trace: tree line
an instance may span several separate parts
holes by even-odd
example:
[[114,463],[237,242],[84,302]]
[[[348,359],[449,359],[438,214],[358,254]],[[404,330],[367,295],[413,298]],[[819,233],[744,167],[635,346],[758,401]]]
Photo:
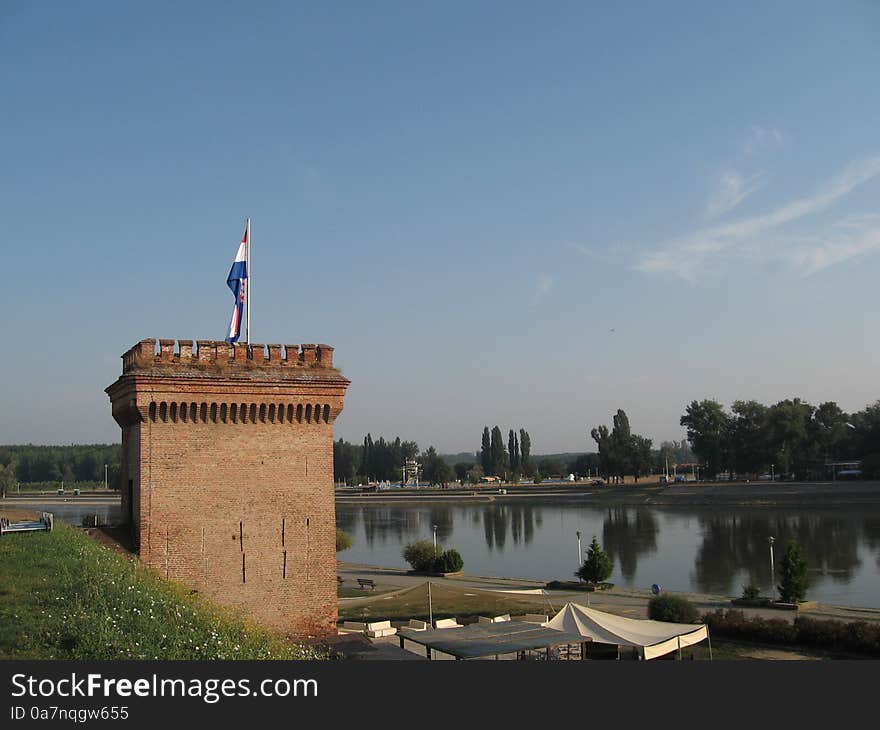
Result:
[[499,426],[495,425],[490,431],[487,425],[483,430],[479,462],[482,471],[482,475],[503,477],[509,479],[515,480],[522,476],[533,476],[533,466],[531,462],[531,442],[530,435],[524,428],[520,428],[518,432],[513,429],[509,429],[507,444],[505,449],[503,434]]
[[656,462],[652,450],[652,440],[641,435],[632,433],[628,417],[623,409],[619,409],[613,417],[611,432],[605,424],[594,428],[590,431],[591,438],[597,443],[599,459],[599,469],[603,476],[612,480],[622,482],[626,474],[632,474],[637,482],[640,477],[655,471]]
[[121,447],[117,444],[70,445],[66,446],[29,445],[0,445],[0,489],[5,488],[8,493],[15,488],[15,484],[54,483],[80,483],[103,484],[105,476],[104,467],[106,463],[108,487],[119,489]]
[[391,441],[387,441],[382,437],[375,441],[369,432],[364,438],[363,445],[355,445],[340,438],[334,442],[334,473],[336,481],[351,484],[362,484],[370,482],[399,482],[403,479],[405,466],[407,466],[407,480],[414,476],[412,466],[417,465],[419,482],[435,485],[447,483],[453,479],[453,470],[445,460],[438,454],[433,446],[421,453],[415,441],[405,441],[398,437]]
[[706,476],[713,477],[726,473],[742,475],[767,473],[800,479],[829,477],[829,462],[860,461],[863,475],[880,479],[880,401],[848,415],[833,400],[815,406],[798,398],[782,400],[769,406],[754,400],[736,400],[728,412],[718,401],[710,399],[690,402],[680,420],[695,451],[703,463]]

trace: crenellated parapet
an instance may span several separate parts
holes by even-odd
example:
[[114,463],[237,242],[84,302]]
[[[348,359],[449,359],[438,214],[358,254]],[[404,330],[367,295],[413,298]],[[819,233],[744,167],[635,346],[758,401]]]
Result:
[[222,371],[243,372],[254,369],[287,371],[310,368],[333,370],[333,347],[325,344],[304,344],[300,345],[228,343],[224,341],[203,340],[143,339],[123,354],[123,374],[144,370],[152,370],[172,367]]

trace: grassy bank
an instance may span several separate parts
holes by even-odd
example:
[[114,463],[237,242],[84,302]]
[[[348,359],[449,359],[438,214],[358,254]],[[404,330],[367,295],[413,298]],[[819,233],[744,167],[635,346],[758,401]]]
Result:
[[318,659],[322,654],[315,649],[294,645],[264,630],[246,624],[179,585],[164,581],[132,560],[97,543],[80,531],[57,522],[53,533],[35,533],[5,536],[0,540],[0,658],[73,659]]

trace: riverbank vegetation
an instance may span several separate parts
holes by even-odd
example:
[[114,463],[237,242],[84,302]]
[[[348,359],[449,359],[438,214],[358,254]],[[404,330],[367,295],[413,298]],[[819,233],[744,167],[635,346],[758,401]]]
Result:
[[261,628],[250,625],[177,584],[162,580],[130,557],[115,552],[91,539],[82,531],[57,522],[53,532],[21,534],[0,538],[0,658],[5,659],[256,659],[292,659],[321,658],[324,653],[315,649],[296,645]]

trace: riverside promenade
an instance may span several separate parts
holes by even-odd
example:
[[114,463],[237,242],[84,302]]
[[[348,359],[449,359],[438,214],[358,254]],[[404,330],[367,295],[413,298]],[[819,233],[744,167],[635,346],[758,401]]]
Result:
[[[849,607],[818,603],[813,607],[800,611],[771,608],[742,607],[730,603],[735,596],[726,596],[676,592],[696,605],[701,614],[721,609],[742,610],[746,615],[787,620],[792,620],[798,615],[827,620],[880,622],[880,608]],[[569,601],[589,605],[595,609],[632,618],[648,618],[647,608],[652,595],[650,590],[614,587],[605,591],[591,592],[572,590],[547,590],[544,598],[558,611]],[[357,578],[372,579],[375,583],[374,591],[364,589],[363,598],[373,593],[411,588],[425,583],[428,579],[422,575],[412,575],[403,569],[338,562],[337,572],[346,586],[357,587]],[[543,589],[546,583],[532,580],[458,574],[446,577],[431,577],[430,581],[436,585],[446,585],[455,589],[473,589],[495,591],[510,591]],[[340,598],[340,607],[348,600],[357,600]],[[536,601],[542,601],[541,596],[535,595]]]

